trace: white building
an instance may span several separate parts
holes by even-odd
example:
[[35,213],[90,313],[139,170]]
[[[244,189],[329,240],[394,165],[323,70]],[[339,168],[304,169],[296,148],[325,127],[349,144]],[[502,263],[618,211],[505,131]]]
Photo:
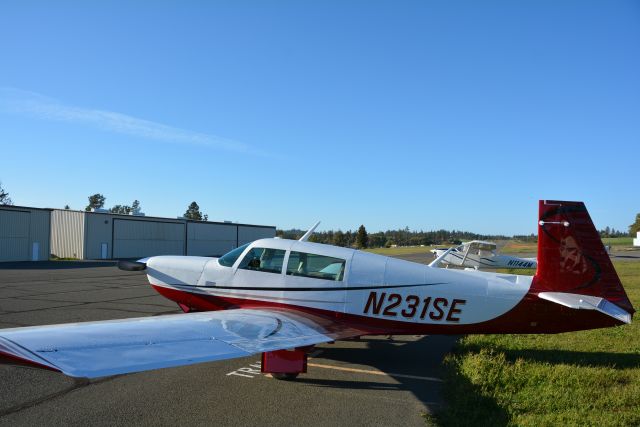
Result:
[[640,230],[638,233],[637,231],[637,236],[633,241],[633,245],[637,247],[640,247]]

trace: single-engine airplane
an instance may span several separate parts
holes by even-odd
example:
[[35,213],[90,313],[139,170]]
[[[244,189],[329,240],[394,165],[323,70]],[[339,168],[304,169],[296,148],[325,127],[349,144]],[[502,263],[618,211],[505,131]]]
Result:
[[558,201],[540,201],[538,231],[538,265],[535,277],[468,270],[442,269],[356,250],[307,242],[313,228],[299,240],[262,239],[240,247],[219,258],[180,256],[156,256],[134,263],[122,263],[123,268],[145,271],[152,286],[163,296],[176,302],[187,313],[140,318],[0,330],[0,354],[4,361],[44,368],[77,377],[97,377],[262,354],[262,370],[278,378],[290,379],[306,371],[306,354],[316,344],[365,335],[516,333],[556,333],[606,327],[630,323],[634,311],[583,203]]
[[525,269],[538,267],[536,258],[520,258],[496,253],[497,246],[495,243],[475,240],[461,244],[456,247],[448,249],[442,249],[436,248],[431,251],[437,258],[441,258],[440,262],[445,265],[451,265],[461,267],[480,269],[481,268],[489,268],[493,269],[502,268]]

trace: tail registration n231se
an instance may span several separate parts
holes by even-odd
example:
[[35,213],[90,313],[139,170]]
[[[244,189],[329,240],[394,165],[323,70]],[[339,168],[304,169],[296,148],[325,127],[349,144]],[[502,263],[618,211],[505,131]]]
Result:
[[363,313],[368,314],[396,317],[400,316],[409,319],[418,318],[422,320],[429,318],[434,321],[459,322],[460,320],[459,316],[462,311],[462,307],[467,301],[463,299],[449,299],[441,297],[434,298],[430,296],[422,297],[415,295],[409,295],[403,296],[399,294],[393,293],[388,294],[384,292],[380,293],[373,291],[369,295]]

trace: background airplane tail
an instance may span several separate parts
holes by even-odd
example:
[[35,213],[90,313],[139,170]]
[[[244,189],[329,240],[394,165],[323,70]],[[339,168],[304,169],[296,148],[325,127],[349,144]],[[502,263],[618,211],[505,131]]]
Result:
[[633,315],[634,310],[623,287],[584,204],[579,202],[541,200],[539,206],[538,247],[538,265],[532,288],[533,292],[550,292],[585,295],[603,298]]

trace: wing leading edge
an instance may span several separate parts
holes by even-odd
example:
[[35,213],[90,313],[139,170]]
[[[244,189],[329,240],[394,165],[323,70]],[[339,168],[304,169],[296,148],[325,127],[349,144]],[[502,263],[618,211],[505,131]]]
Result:
[[118,320],[20,328],[0,330],[0,359],[10,363],[21,363],[62,372],[70,376],[91,378],[242,357],[258,353],[306,346],[358,335],[358,331],[342,329],[333,323],[330,334],[317,323],[292,312],[273,310],[236,309],[224,311],[180,314]]

